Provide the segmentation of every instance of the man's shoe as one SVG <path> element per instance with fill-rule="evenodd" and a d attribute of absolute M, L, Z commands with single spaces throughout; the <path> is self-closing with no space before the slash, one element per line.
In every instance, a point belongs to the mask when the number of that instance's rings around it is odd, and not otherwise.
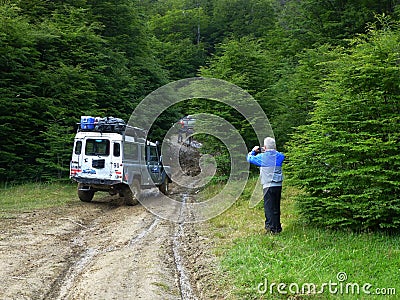
<path fill-rule="evenodd" d="M 265 230 L 266 230 L 265 234 L 276 235 L 277 235 L 282 231 L 275 231 L 271 229 L 267 228 L 269 229 L 266 228 Z"/>

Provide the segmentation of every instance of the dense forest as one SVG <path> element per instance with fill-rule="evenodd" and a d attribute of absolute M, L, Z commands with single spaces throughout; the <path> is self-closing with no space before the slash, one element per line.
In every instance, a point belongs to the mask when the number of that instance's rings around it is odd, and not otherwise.
<path fill-rule="evenodd" d="M 265 111 L 272 125 L 279 147 L 287 152 L 287 181 L 303 189 L 299 209 L 309 221 L 329 227 L 351 227 L 356 229 L 400 227 L 399 129 L 400 125 L 400 0 L 301 0 L 13 0 L 1 0 L 0 5 L 0 182 L 40 181 L 67 178 L 73 135 L 81 115 L 116 116 L 127 120 L 135 107 L 148 93 L 171 81 L 197 76 L 219 78 L 235 84 L 249 92 Z M 214 111 L 235 122 L 235 116 L 229 109 L 194 100 L 171 108 L 160 117 L 152 135 L 157 138 L 184 114 L 202 111 Z M 246 140 L 250 146 L 253 141 L 250 134 Z M 241 121 L 236 120 L 235 127 L 241 127 Z"/>

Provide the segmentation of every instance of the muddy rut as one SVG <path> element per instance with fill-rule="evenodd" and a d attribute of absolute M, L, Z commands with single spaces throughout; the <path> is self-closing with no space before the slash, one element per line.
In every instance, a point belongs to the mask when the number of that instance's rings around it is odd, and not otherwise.
<path fill-rule="evenodd" d="M 131 207 L 120 204 L 118 200 L 110 197 L 105 197 L 91 203 L 83 203 L 78 200 L 66 206 L 18 214 L 11 218 L 0 220 L 0 299 L 206 299 L 200 283 L 205 279 L 200 270 L 208 270 L 203 272 L 209 274 L 208 261 L 199 262 L 206 246 L 201 245 L 198 235 L 192 224 L 177 224 L 158 218 L 139 205 Z M 178 192 L 176 197 L 182 197 Z"/>

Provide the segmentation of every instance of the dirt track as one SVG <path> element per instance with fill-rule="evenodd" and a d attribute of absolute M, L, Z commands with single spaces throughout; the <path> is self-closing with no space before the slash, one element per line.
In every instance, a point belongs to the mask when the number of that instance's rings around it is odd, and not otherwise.
<path fill-rule="evenodd" d="M 202 285 L 204 274 L 210 274 L 209 259 L 201 260 L 207 245 L 201 244 L 197 232 L 191 224 L 180 225 L 160 219 L 150 213 L 141 205 L 132 207 L 121 205 L 117 198 L 105 197 L 91 203 L 75 202 L 67 206 L 19 214 L 14 218 L 0 220 L 0 299 L 208 299 L 207 292 L 203 290 Z"/>

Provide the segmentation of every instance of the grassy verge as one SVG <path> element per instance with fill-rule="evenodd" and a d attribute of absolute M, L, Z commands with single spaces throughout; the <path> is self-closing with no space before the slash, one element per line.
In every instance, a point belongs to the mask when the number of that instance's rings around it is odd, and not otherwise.
<path fill-rule="evenodd" d="M 77 197 L 76 192 L 76 184 L 65 184 L 51 183 L 47 184 L 41 183 L 30 183 L 28 184 L 18 185 L 0 189 L 0 217 L 12 217 L 13 213 L 18 213 L 31 210 L 57 206 L 66 204 L 67 202 L 76 201 Z"/>
<path fill-rule="evenodd" d="M 282 219 L 283 233 L 273 236 L 264 234 L 263 227 L 264 220 L 262 202 L 254 209 L 249 208 L 248 200 L 249 191 L 255 180 L 251 181 L 242 197 L 227 211 L 211 221 L 210 238 L 216 239 L 217 247 L 215 251 L 221 262 L 221 269 L 227 276 L 221 285 L 230 290 L 228 299 L 386 299 L 397 299 L 400 292 L 400 237 L 387 235 L 382 233 L 357 233 L 327 230 L 308 226 L 301 223 L 295 211 L 295 206 L 292 200 L 297 190 L 285 187 L 283 192 L 282 211 Z"/>

